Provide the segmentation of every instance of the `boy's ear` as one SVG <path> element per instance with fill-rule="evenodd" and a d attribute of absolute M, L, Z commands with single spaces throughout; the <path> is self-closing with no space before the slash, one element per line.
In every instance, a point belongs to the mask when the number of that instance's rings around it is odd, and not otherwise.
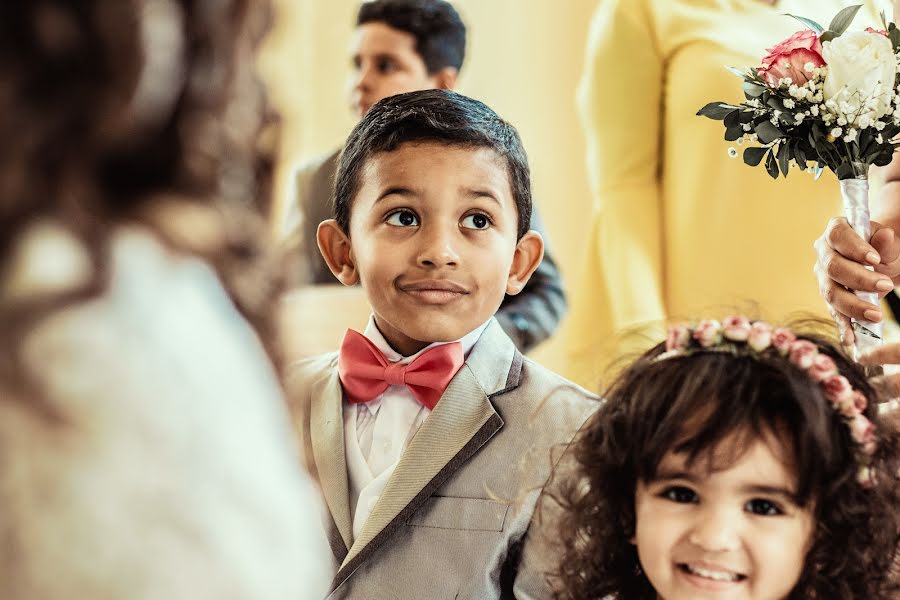
<path fill-rule="evenodd" d="M 353 286 L 360 280 L 351 249 L 351 242 L 349 237 L 333 218 L 319 223 L 316 236 L 319 249 L 329 268 L 338 280 L 346 286 Z"/>
<path fill-rule="evenodd" d="M 454 90 L 457 84 L 458 70 L 454 67 L 449 66 L 441 69 L 432 75 L 437 89 L 450 90 Z"/>
<path fill-rule="evenodd" d="M 524 288 L 531 276 L 540 264 L 543 257 L 544 249 L 543 239 L 537 231 L 530 230 L 518 241 L 507 282 L 506 293 L 510 295 L 518 294 Z"/>

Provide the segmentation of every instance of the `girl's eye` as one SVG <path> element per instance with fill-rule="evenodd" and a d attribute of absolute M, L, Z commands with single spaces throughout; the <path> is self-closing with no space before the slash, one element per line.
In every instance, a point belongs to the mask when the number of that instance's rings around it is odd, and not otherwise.
<path fill-rule="evenodd" d="M 663 491 L 661 496 L 676 503 L 696 503 L 699 499 L 696 493 L 692 490 L 688 488 L 680 486 L 673 486 Z"/>
<path fill-rule="evenodd" d="M 463 218 L 461 225 L 466 228 L 479 230 L 488 228 L 491 224 L 490 220 L 486 215 L 478 213 L 474 213 Z"/>
<path fill-rule="evenodd" d="M 745 510 L 756 515 L 767 516 L 774 516 L 784 514 L 784 511 L 775 503 L 771 501 L 763 499 L 754 499 L 749 501 L 745 505 Z"/>
<path fill-rule="evenodd" d="M 390 225 L 400 227 L 409 227 L 416 226 L 419 224 L 417 216 L 412 212 L 408 210 L 400 210 L 389 214 L 385 222 Z"/>

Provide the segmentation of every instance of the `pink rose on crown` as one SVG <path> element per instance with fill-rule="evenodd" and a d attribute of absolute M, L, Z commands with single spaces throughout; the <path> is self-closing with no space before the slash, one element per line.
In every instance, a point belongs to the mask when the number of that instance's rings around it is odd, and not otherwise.
<path fill-rule="evenodd" d="M 794 342 L 790 345 L 789 356 L 790 362 L 799 368 L 805 371 L 811 368 L 818 353 L 816 345 L 809 341 L 805 340 L 799 340 Z"/>
<path fill-rule="evenodd" d="M 853 396 L 854 404 L 856 408 L 859 412 L 863 412 L 867 406 L 867 400 L 864 394 L 856 390 L 854 390 Z"/>
<path fill-rule="evenodd" d="M 822 381 L 822 386 L 825 394 L 828 399 L 839 412 L 846 417 L 852 417 L 859 413 L 856 407 L 854 395 L 854 391 L 848 380 L 844 377 L 840 375 L 834 375 Z"/>
<path fill-rule="evenodd" d="M 789 329 L 783 328 L 776 328 L 772 335 L 772 345 L 778 350 L 781 355 L 786 356 L 790 351 L 791 346 L 796 339 L 796 336 Z"/>
<path fill-rule="evenodd" d="M 809 80 L 812 73 L 806 70 L 806 66 L 811 63 L 814 68 L 826 65 L 822 55 L 823 48 L 818 36 L 815 32 L 809 29 L 805 29 L 795 33 L 790 37 L 772 48 L 767 50 L 768 54 L 763 60 L 756 73 L 772 86 L 777 86 L 779 80 L 783 78 L 790 78 L 792 83 L 801 86 Z"/>
<path fill-rule="evenodd" d="M 747 317 L 740 315 L 734 315 L 725 318 L 723 322 L 723 337 L 731 341 L 743 342 L 748 340 L 751 330 L 751 324 Z"/>
<path fill-rule="evenodd" d="M 768 323 L 761 321 L 756 321 L 751 326 L 747 343 L 754 351 L 761 352 L 771 346 L 772 342 L 773 328 Z"/>
<path fill-rule="evenodd" d="M 886 37 L 890 37 L 887 31 L 883 29 L 877 29 L 870 27 L 868 27 L 864 30 L 867 32 L 880 34 Z"/>
<path fill-rule="evenodd" d="M 875 439 L 875 427 L 863 414 L 857 414 L 849 423 L 852 438 L 857 443 L 864 446 L 873 443 Z"/>
<path fill-rule="evenodd" d="M 666 351 L 683 350 L 687 348 L 690 342 L 691 334 L 689 327 L 683 324 L 669 326 L 666 344 Z"/>
<path fill-rule="evenodd" d="M 722 338 L 722 325 L 716 320 L 701 320 L 698 324 L 693 333 L 694 338 L 702 347 L 707 348 L 715 345 L 721 342 Z"/>
<path fill-rule="evenodd" d="M 810 368 L 808 372 L 811 378 L 817 382 L 821 382 L 838 373 L 837 367 L 834 362 L 829 356 L 820 353 L 816 357 L 811 368 Z"/>

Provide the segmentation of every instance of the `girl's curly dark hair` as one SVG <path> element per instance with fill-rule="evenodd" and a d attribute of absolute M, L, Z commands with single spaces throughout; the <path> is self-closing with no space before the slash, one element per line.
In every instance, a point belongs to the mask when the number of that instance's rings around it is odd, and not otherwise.
<path fill-rule="evenodd" d="M 152 231 L 178 251 L 199 256 L 214 267 L 238 309 L 254 325 L 271 356 L 275 357 L 273 317 L 278 278 L 264 266 L 265 209 L 277 131 L 254 67 L 254 50 L 268 28 L 271 8 L 266 0 L 38 0 L 0 3 L 0 205 L 0 276 L 8 275 L 16 245 L 32 224 L 49 221 L 65 227 L 89 253 L 93 269 L 80 287 L 22 302 L 0 302 L 0 381 L 13 382 L 22 376 L 15 349 L 34 323 L 54 311 L 101 294 L 107 285 L 110 240 L 118 224 L 137 223 Z M 203 216 L 203 231 L 216 230 L 213 244 L 193 244 L 202 232 L 182 225 L 176 236 L 158 219 L 159 207 L 190 208 L 191 217 Z M 167 221 L 178 230 L 181 211 Z"/>
<path fill-rule="evenodd" d="M 554 578 L 559 600 L 610 598 L 618 600 L 655 600 L 656 594 L 640 568 L 636 547 L 629 542 L 635 531 L 635 492 L 638 482 L 651 480 L 663 456 L 670 450 L 685 451 L 689 462 L 716 448 L 719 442 L 737 432 L 780 432 L 792 456 L 797 479 L 797 496 L 800 503 L 812 502 L 817 529 L 800 578 L 787 599 L 871 600 L 896 599 L 900 586 L 897 565 L 900 536 L 900 436 L 897 425 L 878 415 L 878 395 L 859 368 L 831 343 L 816 335 L 802 335 L 835 361 L 839 370 L 869 401 L 864 413 L 877 427 L 878 449 L 873 459 L 880 481 L 873 489 L 865 489 L 856 482 L 857 462 L 848 428 L 807 374 L 773 351 L 760 354 L 745 352 L 701 352 L 655 361 L 665 348 L 663 343 L 644 354 L 612 384 L 599 411 L 588 422 L 573 447 L 578 472 L 556 499 L 563 508 L 561 539 L 566 540 L 566 550 Z M 738 437 L 749 445 L 754 436 Z"/>

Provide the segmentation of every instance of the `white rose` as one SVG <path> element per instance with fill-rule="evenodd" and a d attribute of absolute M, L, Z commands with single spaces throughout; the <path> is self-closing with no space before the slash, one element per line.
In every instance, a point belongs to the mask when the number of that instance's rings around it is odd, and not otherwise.
<path fill-rule="evenodd" d="M 826 100 L 833 100 L 839 104 L 843 102 L 857 106 L 863 106 L 869 99 L 874 100 L 872 116 L 877 119 L 890 112 L 891 93 L 894 86 L 897 65 L 890 40 L 882 34 L 862 31 L 846 32 L 839 37 L 823 44 L 823 56 L 829 68 L 824 83 L 824 96 Z"/>

